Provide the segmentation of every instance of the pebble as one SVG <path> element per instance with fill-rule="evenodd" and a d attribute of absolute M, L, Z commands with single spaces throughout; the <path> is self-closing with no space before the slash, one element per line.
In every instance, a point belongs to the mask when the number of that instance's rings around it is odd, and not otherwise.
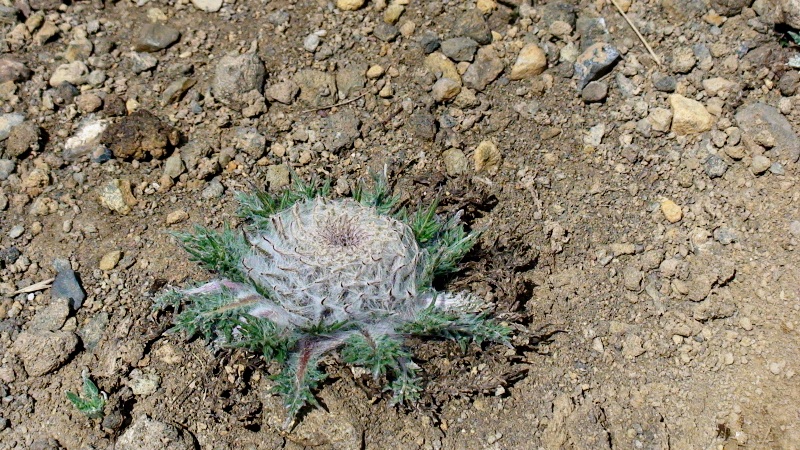
<path fill-rule="evenodd" d="M 375 64 L 369 67 L 366 72 L 366 78 L 371 79 L 375 79 L 379 78 L 383 75 L 385 71 L 383 67 L 380 65 Z"/>
<path fill-rule="evenodd" d="M 130 380 L 126 383 L 129 387 L 135 396 L 147 396 L 156 392 L 161 382 L 161 377 L 154 373 L 145 373 L 140 369 L 137 368 L 132 370 L 129 376 Z"/>
<path fill-rule="evenodd" d="M 493 39 L 491 31 L 481 12 L 476 9 L 470 9 L 459 17 L 456 21 L 453 27 L 453 32 L 458 36 L 464 36 L 472 39 L 481 45 L 487 45 L 491 43 Z"/>
<path fill-rule="evenodd" d="M 780 162 L 776 162 L 772 163 L 769 169 L 770 172 L 776 175 L 783 175 L 785 174 L 785 170 L 783 166 Z"/>
<path fill-rule="evenodd" d="M 424 66 L 439 78 L 443 77 L 452 79 L 462 84 L 462 79 L 455 64 L 441 52 L 434 52 L 425 57 Z"/>
<path fill-rule="evenodd" d="M 53 262 L 53 266 L 56 271 L 56 275 L 51 290 L 51 297 L 56 298 L 66 298 L 70 300 L 70 305 L 73 310 L 77 310 L 81 307 L 86 295 L 78 280 L 76 275 L 72 268 L 70 263 L 66 260 L 56 258 Z"/>
<path fill-rule="evenodd" d="M 669 199 L 662 199 L 660 203 L 660 207 L 662 212 L 667 220 L 671 223 L 675 223 L 681 220 L 683 215 L 682 208 L 673 201 Z"/>
<path fill-rule="evenodd" d="M 483 140 L 476 148 L 474 155 L 474 167 L 476 172 L 486 171 L 492 174 L 497 172 L 499 168 L 502 159 L 502 155 L 494 142 L 487 140 Z"/>
<path fill-rule="evenodd" d="M 713 117 L 700 102 L 683 96 L 679 94 L 673 94 L 669 96 L 669 101 L 673 114 L 671 128 L 672 131 L 679 135 L 695 134 L 710 130 L 714 121 Z"/>
<path fill-rule="evenodd" d="M 689 72 L 693 69 L 697 62 L 694 52 L 689 46 L 676 46 L 672 53 L 672 59 L 671 68 L 674 73 L 684 74 Z"/>
<path fill-rule="evenodd" d="M 435 139 L 437 131 L 437 122 L 435 117 L 431 113 L 423 111 L 412 115 L 408 123 L 409 126 L 413 135 L 418 138 L 427 141 L 432 141 Z"/>
<path fill-rule="evenodd" d="M 713 78 L 702 80 L 702 85 L 704 89 L 709 96 L 715 96 L 722 92 L 733 92 L 739 90 L 735 88 L 738 86 L 733 82 L 721 77 L 717 77 Z"/>
<path fill-rule="evenodd" d="M 789 233 L 796 238 L 800 237 L 800 221 L 796 220 L 789 223 L 788 229 Z"/>
<path fill-rule="evenodd" d="M 596 80 L 610 71 L 620 57 L 620 52 L 611 44 L 599 42 L 589 47 L 576 59 L 574 66 L 574 74 L 578 81 L 578 89 L 582 90 L 589 82 Z"/>
<path fill-rule="evenodd" d="M 764 173 L 772 166 L 772 161 L 767 157 L 763 155 L 757 155 L 752 158 L 751 165 L 751 169 L 754 174 L 759 175 Z"/>
<path fill-rule="evenodd" d="M 361 122 L 357 114 L 351 109 L 344 109 L 329 116 L 325 125 L 325 133 L 323 136 L 323 142 L 327 150 L 331 152 L 338 152 L 342 150 L 352 148 L 354 143 L 361 135 L 360 128 Z"/>
<path fill-rule="evenodd" d="M 4 266 L 9 266 L 15 263 L 22 253 L 15 246 L 11 246 L 0 250 L 0 269 Z"/>
<path fill-rule="evenodd" d="M 133 47 L 136 52 L 155 52 L 166 48 L 178 41 L 181 35 L 180 31 L 162 23 L 157 22 L 145 25 L 140 31 L 138 37 L 135 39 Z"/>
<path fill-rule="evenodd" d="M 86 349 L 92 351 L 102 339 L 104 331 L 108 324 L 109 320 L 109 315 L 105 312 L 101 312 L 93 317 L 83 326 L 76 332 L 81 338 L 83 344 Z"/>
<path fill-rule="evenodd" d="M 8 159 L 0 159 L 0 182 L 5 180 L 16 170 L 16 165 L 15 161 Z"/>
<path fill-rule="evenodd" d="M 713 235 L 715 239 L 719 242 L 724 245 L 729 245 L 739 240 L 736 231 L 728 227 L 719 227 L 714 230 Z"/>
<path fill-rule="evenodd" d="M 800 72 L 796 71 L 786 71 L 781 77 L 777 84 L 778 88 L 783 96 L 788 97 L 795 95 L 798 91 L 798 87 L 800 87 Z M 2 74 L 2 66 L 0 66 L 0 74 Z M 0 76 L 0 80 L 2 80 L 2 76 Z"/>
<path fill-rule="evenodd" d="M 23 225 L 19 224 L 18 224 L 14 226 L 9 230 L 8 235 L 11 239 L 15 239 L 19 237 L 24 233 L 25 229 Z"/>
<path fill-rule="evenodd" d="M 235 148 L 243 151 L 255 159 L 260 158 L 265 153 L 267 140 L 263 134 L 259 133 L 257 129 L 253 127 L 237 127 L 234 129 L 232 141 Z"/>
<path fill-rule="evenodd" d="M 449 78 L 441 78 L 435 82 L 431 90 L 431 94 L 437 102 L 446 102 L 455 98 L 461 92 L 461 85 L 456 81 Z"/>
<path fill-rule="evenodd" d="M 215 177 L 206 185 L 201 193 L 201 198 L 207 200 L 211 200 L 220 198 L 224 193 L 224 187 L 220 181 L 219 177 Z"/>
<path fill-rule="evenodd" d="M 579 16 L 575 24 L 576 33 L 581 36 L 581 50 L 585 50 L 597 43 L 603 43 L 610 40 L 605 18 L 599 17 Z"/>
<path fill-rule="evenodd" d="M 148 110 L 140 109 L 125 117 L 105 129 L 101 137 L 101 142 L 107 146 L 117 158 L 141 160 L 149 156 L 158 159 L 163 158 L 168 152 L 170 148 L 178 144 L 179 140 L 179 135 L 178 131 L 165 122 L 162 121 Z"/>
<path fill-rule="evenodd" d="M 704 162 L 704 170 L 706 174 L 710 178 L 717 178 L 723 176 L 728 169 L 728 165 L 723 158 L 717 155 L 710 155 Z"/>
<path fill-rule="evenodd" d="M 230 54 L 222 57 L 216 65 L 212 87 L 215 98 L 225 100 L 238 97 L 248 92 L 255 90 L 263 93 L 263 86 L 266 75 L 265 66 L 257 54 L 248 52 L 243 54 Z"/>
<path fill-rule="evenodd" d="M 75 104 L 82 113 L 86 114 L 94 112 L 98 110 L 102 107 L 102 99 L 96 94 L 87 92 L 79 95 L 75 100 Z"/>
<path fill-rule="evenodd" d="M 478 43 L 473 39 L 466 37 L 458 37 L 441 41 L 440 49 L 445 55 L 456 62 L 467 61 L 472 61 L 478 48 Z"/>
<path fill-rule="evenodd" d="M 335 78 L 332 74 L 318 70 L 308 69 L 299 71 L 292 80 L 299 86 L 299 98 L 300 100 L 313 106 L 320 106 L 331 102 L 330 98 L 336 94 L 336 82 Z"/>
<path fill-rule="evenodd" d="M 192 0 L 192 4 L 197 8 L 202 11 L 209 12 L 216 12 L 220 10 L 223 4 L 223 0 Z"/>
<path fill-rule="evenodd" d="M 385 22 L 379 22 L 375 27 L 373 31 L 373 35 L 380 40 L 386 42 L 391 42 L 395 40 L 399 34 L 399 30 L 396 26 L 389 24 Z"/>
<path fill-rule="evenodd" d="M 145 415 L 141 415 L 133 420 L 133 422 L 126 428 L 124 433 L 116 440 L 115 447 L 116 450 L 151 450 L 164 449 L 167 442 L 169 450 L 190 450 L 195 448 L 195 440 L 187 430 L 182 430 L 168 423 L 159 421 L 152 419 Z"/>
<path fill-rule="evenodd" d="M 268 165 L 265 178 L 270 190 L 275 190 L 290 185 L 290 172 L 288 166 L 285 164 Z"/>
<path fill-rule="evenodd" d="M 392 2 L 385 10 L 383 16 L 383 20 L 384 22 L 392 25 L 396 24 L 402 14 L 405 10 L 405 6 L 399 2 Z"/>
<path fill-rule="evenodd" d="M 767 132 L 774 138 L 775 144 L 772 151 L 777 153 L 780 158 L 785 158 L 792 162 L 797 162 L 800 157 L 800 138 L 794 131 L 791 124 L 781 112 L 776 108 L 763 103 L 753 103 L 742 107 L 736 112 L 735 117 L 738 126 L 747 135 L 754 138 L 761 132 Z"/>
<path fill-rule="evenodd" d="M 314 53 L 321 42 L 321 36 L 320 31 L 317 31 L 308 35 L 303 41 L 303 46 L 306 51 Z"/>
<path fill-rule="evenodd" d="M 77 348 L 79 341 L 75 333 L 63 331 L 31 330 L 27 330 L 20 333 L 16 338 L 12 347 L 22 361 L 28 375 L 36 377 L 45 375 L 54 371 L 63 365 Z"/>
<path fill-rule="evenodd" d="M 650 123 L 653 131 L 666 132 L 670 130 L 673 115 L 671 110 L 665 108 L 657 107 L 651 110 L 646 120 Z"/>
<path fill-rule="evenodd" d="M 25 118 L 23 114 L 17 113 L 8 113 L 0 115 L 0 141 L 7 139 L 11 133 L 12 129 L 17 126 L 23 123 Z"/>
<path fill-rule="evenodd" d="M 265 96 L 269 101 L 273 101 L 288 105 L 292 103 L 296 97 L 299 91 L 299 86 L 292 80 L 276 83 L 265 90 Z"/>
<path fill-rule="evenodd" d="M 144 53 L 132 52 L 129 56 L 131 63 L 131 71 L 136 74 L 140 74 L 141 73 L 152 69 L 156 67 L 158 63 L 158 59 L 153 55 L 148 53 Z"/>
<path fill-rule="evenodd" d="M 169 213 L 166 218 L 166 225 L 172 225 L 183 222 L 189 218 L 189 213 L 182 209 L 178 209 Z"/>
<path fill-rule="evenodd" d="M 24 81 L 30 78 L 33 72 L 23 63 L 11 58 L 0 58 L 0 83 L 4 83 L 10 81 L 15 82 Z"/>
<path fill-rule="evenodd" d="M 739 318 L 739 326 L 746 331 L 751 331 L 753 330 L 753 326 L 751 321 L 749 317 L 743 316 Z"/>
<path fill-rule="evenodd" d="M 340 99 L 344 99 L 349 97 L 354 94 L 361 93 L 366 84 L 366 66 L 361 64 L 352 64 L 340 69 L 336 72 L 335 82 L 338 93 Z"/>
<path fill-rule="evenodd" d="M 643 273 L 638 267 L 632 266 L 626 266 L 623 270 L 623 283 L 626 289 L 633 291 L 639 291 L 641 288 L 641 284 L 643 277 Z"/>
<path fill-rule="evenodd" d="M 131 212 L 131 207 L 137 203 L 131 191 L 130 182 L 127 180 L 113 179 L 101 187 L 99 193 L 100 203 L 110 209 L 125 216 Z"/>
<path fill-rule="evenodd" d="M 64 59 L 70 62 L 81 60 L 85 60 L 91 56 L 93 48 L 92 42 L 85 38 L 79 38 L 70 42 L 64 52 Z"/>
<path fill-rule="evenodd" d="M 504 65 L 494 49 L 490 46 L 479 48 L 475 60 L 466 71 L 463 76 L 463 81 L 464 85 L 479 92 L 484 90 L 488 85 L 502 73 L 504 69 Z"/>
<path fill-rule="evenodd" d="M 423 51 L 426 55 L 430 54 L 439 49 L 440 45 L 440 40 L 438 36 L 432 33 L 423 33 L 420 37 L 418 42 Z"/>
<path fill-rule="evenodd" d="M 96 119 L 93 117 L 88 117 L 81 121 L 75 134 L 66 140 L 64 147 L 64 158 L 69 161 L 73 161 L 92 152 L 100 143 L 103 133 L 108 126 L 109 121 L 101 119 Z"/>
<path fill-rule="evenodd" d="M 50 86 L 57 87 L 66 82 L 76 86 L 83 84 L 86 82 L 89 70 L 86 64 L 81 61 L 76 61 L 58 66 L 49 79 Z"/>
<path fill-rule="evenodd" d="M 449 176 L 458 176 L 466 173 L 468 169 L 468 160 L 465 154 L 460 149 L 452 148 L 444 151 L 442 154 L 446 172 Z"/>
<path fill-rule="evenodd" d="M 362 7 L 366 0 L 337 0 L 336 5 L 339 9 L 347 11 L 353 11 L 357 10 Z"/>
<path fill-rule="evenodd" d="M 537 45 L 531 43 L 522 48 L 511 70 L 509 77 L 510 80 L 520 80 L 529 78 L 543 73 L 547 66 L 547 57 L 543 50 Z"/>
<path fill-rule="evenodd" d="M 120 260 L 122 256 L 122 252 L 118 250 L 114 250 L 103 255 L 99 262 L 99 268 L 104 271 L 108 271 L 112 270 L 116 267 Z"/>
<path fill-rule="evenodd" d="M 658 74 L 656 77 L 653 85 L 656 90 L 663 92 L 670 93 L 674 92 L 677 86 L 677 80 L 672 76 L 668 75 Z"/>
<path fill-rule="evenodd" d="M 588 83 L 581 92 L 581 97 L 585 103 L 594 103 L 603 101 L 607 97 L 608 91 L 608 86 L 605 82 L 599 81 L 593 81 Z"/>
<path fill-rule="evenodd" d="M 28 324 L 29 330 L 48 331 L 57 331 L 65 324 L 70 312 L 70 300 L 63 297 L 53 297 L 50 302 L 43 308 L 36 312 L 33 318 Z"/>

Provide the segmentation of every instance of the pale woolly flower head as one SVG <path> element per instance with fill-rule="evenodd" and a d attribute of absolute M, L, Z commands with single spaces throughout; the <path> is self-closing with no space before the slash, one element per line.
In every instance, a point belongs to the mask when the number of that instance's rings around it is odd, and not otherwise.
<path fill-rule="evenodd" d="M 404 223 L 391 217 L 379 214 L 372 208 L 351 200 L 329 200 L 318 198 L 305 202 L 300 202 L 270 218 L 270 227 L 247 237 L 253 249 L 243 260 L 242 265 L 248 276 L 255 282 L 271 292 L 285 310 L 305 318 L 311 323 L 333 323 L 350 319 L 379 320 L 388 316 L 412 314 L 418 308 L 428 306 L 418 296 L 417 287 L 418 271 L 421 254 L 411 229 Z"/>

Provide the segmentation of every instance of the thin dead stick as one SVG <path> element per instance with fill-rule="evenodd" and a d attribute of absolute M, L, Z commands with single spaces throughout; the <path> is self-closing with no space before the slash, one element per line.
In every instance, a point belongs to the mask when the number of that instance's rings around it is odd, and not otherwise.
<path fill-rule="evenodd" d="M 635 33 L 646 48 L 651 56 L 655 61 L 659 67 L 662 67 L 660 60 L 654 52 L 652 48 L 626 14 L 619 5 L 616 0 L 610 0 L 611 2 L 616 8 Z"/>
<path fill-rule="evenodd" d="M 54 277 L 50 279 L 47 279 L 39 282 L 18 290 L 13 293 L 13 295 L 24 293 L 29 293 L 34 292 L 45 289 L 50 287 L 52 282 L 54 281 Z"/>
<path fill-rule="evenodd" d="M 359 95 L 355 97 L 342 102 L 330 105 L 300 111 L 301 114 L 334 108 L 335 107 L 342 106 L 353 102 L 365 96 L 368 92 L 364 92 Z"/>

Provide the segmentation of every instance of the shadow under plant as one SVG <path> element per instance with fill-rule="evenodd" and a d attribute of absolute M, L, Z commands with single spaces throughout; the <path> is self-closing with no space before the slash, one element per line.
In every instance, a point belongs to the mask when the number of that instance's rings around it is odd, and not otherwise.
<path fill-rule="evenodd" d="M 326 375 L 317 367 L 321 355 L 337 349 L 343 362 L 366 369 L 377 379 L 385 379 L 394 404 L 417 400 L 422 389 L 418 369 L 403 341 L 408 336 L 447 338 L 466 346 L 470 341 L 507 343 L 510 329 L 485 317 L 483 300 L 467 292 L 440 292 L 432 287 L 436 278 L 456 271 L 459 262 L 475 243 L 477 232 L 466 232 L 458 214 L 446 220 L 435 213 L 436 203 L 412 212 L 396 209 L 397 198 L 390 194 L 384 178 L 376 178 L 373 189 L 358 188 L 350 199 L 328 199 L 329 185 L 307 185 L 298 181 L 279 197 L 262 192 L 240 195 L 240 215 L 247 223 L 241 231 L 226 226 L 221 232 L 197 226 L 193 233 L 177 233 L 191 259 L 220 277 L 205 284 L 164 294 L 157 303 L 160 307 L 171 305 L 177 309 L 175 329 L 190 335 L 200 334 L 217 345 L 249 349 L 281 364 L 283 370 L 275 376 L 275 391 L 283 397 L 287 412 L 286 427 L 290 427 L 298 413 L 306 404 L 317 404 L 313 392 Z"/>

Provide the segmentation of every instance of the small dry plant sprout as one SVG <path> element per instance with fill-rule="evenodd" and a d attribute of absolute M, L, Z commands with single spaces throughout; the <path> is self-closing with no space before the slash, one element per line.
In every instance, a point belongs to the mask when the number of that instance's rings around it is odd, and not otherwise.
<path fill-rule="evenodd" d="M 263 192 L 239 195 L 240 213 L 245 225 L 241 231 L 225 226 L 220 232 L 197 226 L 192 233 L 176 233 L 191 259 L 218 276 L 213 281 L 191 288 L 172 291 L 162 296 L 157 304 L 176 308 L 175 329 L 191 336 L 199 334 L 218 345 L 249 349 L 279 363 L 283 370 L 274 376 L 276 392 L 282 395 L 287 409 L 287 427 L 306 404 L 316 404 L 313 391 L 326 376 L 317 366 L 321 356 L 337 349 L 342 362 L 367 369 L 377 379 L 386 380 L 394 404 L 418 399 L 422 388 L 419 370 L 403 340 L 409 335 L 453 339 L 464 347 L 470 342 L 506 342 L 510 329 L 485 317 L 483 300 L 467 292 L 439 292 L 432 287 L 435 278 L 456 272 L 459 262 L 475 243 L 478 234 L 466 232 L 457 215 L 446 220 L 435 213 L 436 204 L 410 212 L 396 209 L 397 198 L 390 194 L 384 177 L 375 177 L 372 189 L 356 188 L 351 199 L 328 199 L 329 185 L 308 185 L 298 181 L 278 197 Z"/>

